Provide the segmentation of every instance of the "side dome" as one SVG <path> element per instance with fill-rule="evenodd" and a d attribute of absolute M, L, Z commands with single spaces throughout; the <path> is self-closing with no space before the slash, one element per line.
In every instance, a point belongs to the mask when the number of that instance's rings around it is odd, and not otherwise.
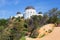
<path fill-rule="evenodd" d="M 21 14 L 21 12 L 17 12 L 16 14 Z"/>
<path fill-rule="evenodd" d="M 27 6 L 25 9 L 25 10 L 30 9 L 35 9 L 35 8 L 31 6 Z"/>

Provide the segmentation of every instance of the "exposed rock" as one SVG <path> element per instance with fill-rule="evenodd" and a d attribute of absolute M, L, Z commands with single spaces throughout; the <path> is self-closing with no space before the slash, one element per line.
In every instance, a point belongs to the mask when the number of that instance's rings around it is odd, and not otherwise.
<path fill-rule="evenodd" d="M 51 32 L 52 32 L 53 28 L 54 30 L 55 24 L 48 24 L 43 26 L 38 30 L 39 36 L 38 34 L 38 38 L 48 34 Z"/>

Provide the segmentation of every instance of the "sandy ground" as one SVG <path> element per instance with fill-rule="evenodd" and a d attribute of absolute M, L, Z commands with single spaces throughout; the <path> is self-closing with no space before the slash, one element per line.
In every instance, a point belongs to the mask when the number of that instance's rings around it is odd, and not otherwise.
<path fill-rule="evenodd" d="M 52 32 L 49 34 L 41 38 L 37 38 L 35 39 L 27 37 L 26 36 L 26 40 L 60 40 L 60 27 L 55 27 L 53 31 L 54 32 Z"/>

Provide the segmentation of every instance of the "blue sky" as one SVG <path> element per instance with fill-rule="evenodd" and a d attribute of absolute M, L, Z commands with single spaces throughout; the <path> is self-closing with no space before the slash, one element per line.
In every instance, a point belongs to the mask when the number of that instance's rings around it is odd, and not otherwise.
<path fill-rule="evenodd" d="M 11 16 L 15 16 L 17 11 L 20 11 L 22 14 L 27 6 L 31 6 L 36 7 L 34 8 L 38 11 L 36 12 L 43 11 L 41 12 L 46 12 L 51 9 L 53 8 L 57 8 L 60 9 L 60 0 L 0 0 L 0 18 L 9 18 Z"/>

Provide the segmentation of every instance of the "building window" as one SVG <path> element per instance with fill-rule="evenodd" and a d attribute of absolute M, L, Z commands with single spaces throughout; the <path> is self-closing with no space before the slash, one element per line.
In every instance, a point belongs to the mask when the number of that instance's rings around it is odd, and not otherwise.
<path fill-rule="evenodd" d="M 32 12 L 31 11 L 31 13 L 32 13 Z"/>
<path fill-rule="evenodd" d="M 33 12 L 34 14 L 34 11 Z"/>

